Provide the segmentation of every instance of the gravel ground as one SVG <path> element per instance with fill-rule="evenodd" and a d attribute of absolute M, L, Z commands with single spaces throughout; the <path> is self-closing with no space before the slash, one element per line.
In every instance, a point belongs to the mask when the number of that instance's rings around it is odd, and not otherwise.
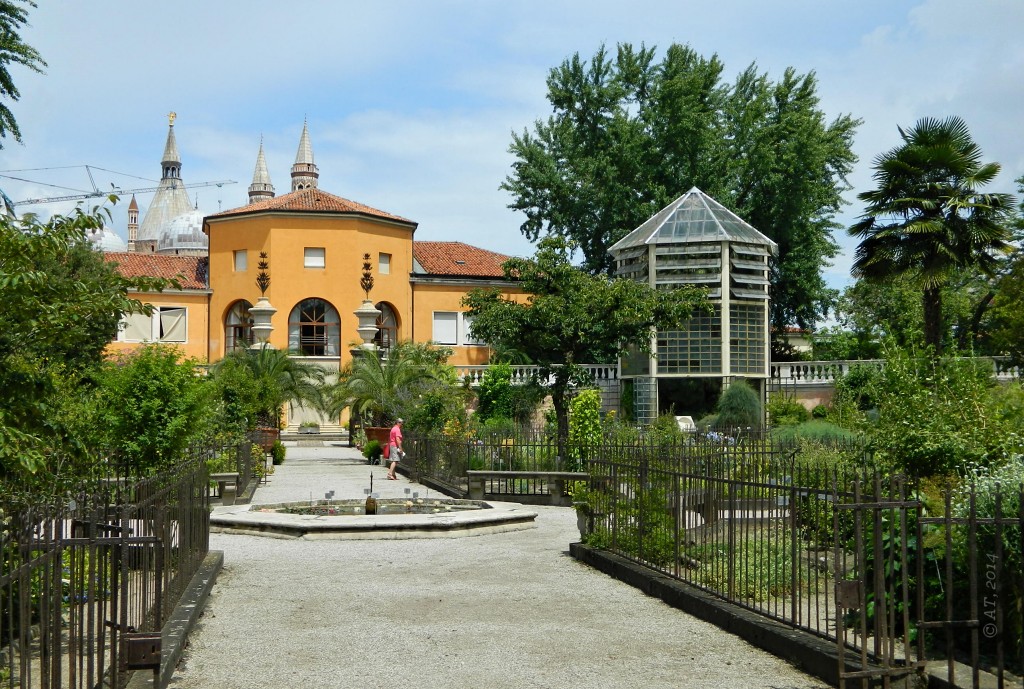
<path fill-rule="evenodd" d="M 536 530 L 454 539 L 358 541 L 312 541 L 222 534 L 213 534 L 210 547 L 225 552 L 225 565 L 170 686 L 179 689 L 217 687 L 222 689 L 303 687 L 336 689 L 411 685 L 425 689 L 461 686 L 496 688 L 564 687 L 817 688 L 825 684 L 739 639 L 583 565 L 568 556 L 568 544 L 579 537 L 571 508 L 539 507 Z M 347 487 L 346 470 L 365 478 L 368 466 L 358 466 L 353 449 L 290 447 L 289 459 L 254 502 L 270 502 L 323 490 L 324 481 Z M 383 484 L 391 491 L 410 486 L 405 480 Z"/>

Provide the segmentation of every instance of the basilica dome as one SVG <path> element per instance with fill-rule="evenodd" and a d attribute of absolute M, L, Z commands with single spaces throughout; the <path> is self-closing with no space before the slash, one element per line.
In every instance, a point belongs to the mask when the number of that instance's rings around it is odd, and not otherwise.
<path fill-rule="evenodd" d="M 127 251 L 127 244 L 123 239 L 107 226 L 100 228 L 91 229 L 87 233 L 87 238 L 93 247 L 99 251 L 108 252 L 123 252 Z"/>
<path fill-rule="evenodd" d="M 208 249 L 208 238 L 202 231 L 203 220 L 204 216 L 200 211 L 193 209 L 176 217 L 162 230 L 158 239 L 156 249 L 157 253 L 179 254 L 206 253 Z"/>

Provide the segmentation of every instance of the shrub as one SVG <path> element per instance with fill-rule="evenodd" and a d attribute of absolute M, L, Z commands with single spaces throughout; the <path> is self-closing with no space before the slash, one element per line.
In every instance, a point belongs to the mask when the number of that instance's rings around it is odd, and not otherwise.
<path fill-rule="evenodd" d="M 147 345 L 106 365 L 101 373 L 102 397 L 100 416 L 110 446 L 119 449 L 127 466 L 140 473 L 151 473 L 168 463 L 178 460 L 189 444 L 206 433 L 212 416 L 212 386 L 201 376 L 194 361 L 183 359 L 179 349 L 162 345 Z"/>
<path fill-rule="evenodd" d="M 570 403 L 569 432 L 569 443 L 568 452 L 570 460 L 569 470 L 580 470 L 588 459 L 593 448 L 597 447 L 602 437 L 600 416 L 601 404 L 601 395 L 598 389 L 588 389 L 582 391 L 573 398 Z"/>
<path fill-rule="evenodd" d="M 716 410 L 717 414 L 716 427 L 722 429 L 752 427 L 757 428 L 761 427 L 763 419 L 762 405 L 757 393 L 747 382 L 741 379 L 736 379 L 723 392 L 719 400 Z"/>
<path fill-rule="evenodd" d="M 276 440 L 271 450 L 272 458 L 273 465 L 281 465 L 285 461 L 286 453 L 286 448 L 280 440 Z"/>
<path fill-rule="evenodd" d="M 811 413 L 811 417 L 815 419 L 826 419 L 828 415 L 829 411 L 828 407 L 823 404 L 818 404 L 812 409 Z"/>
<path fill-rule="evenodd" d="M 768 398 L 767 409 L 770 422 L 774 426 L 782 426 L 798 424 L 808 420 L 809 415 L 805 407 L 792 396 L 781 393 L 774 393 Z"/>
<path fill-rule="evenodd" d="M 796 445 L 803 440 L 832 445 L 841 444 L 853 444 L 858 442 L 861 436 L 855 432 L 844 429 L 836 425 L 820 419 L 815 419 L 800 424 L 779 427 L 772 429 L 772 436 L 775 441 L 781 444 Z"/>
<path fill-rule="evenodd" d="M 371 461 L 375 461 L 379 460 L 383 453 L 383 448 L 381 444 L 378 440 L 368 440 L 364 446 L 362 454 L 366 458 Z"/>

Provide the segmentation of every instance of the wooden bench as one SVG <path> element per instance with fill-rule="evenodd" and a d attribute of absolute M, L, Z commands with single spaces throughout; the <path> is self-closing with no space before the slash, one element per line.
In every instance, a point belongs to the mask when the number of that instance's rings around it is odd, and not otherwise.
<path fill-rule="evenodd" d="M 236 501 L 239 473 L 237 472 L 225 472 L 223 473 L 214 473 L 210 475 L 210 479 L 217 482 L 218 486 L 218 493 L 221 499 L 223 505 L 233 505 Z"/>
<path fill-rule="evenodd" d="M 584 472 L 548 471 L 512 471 L 490 470 L 467 470 L 467 478 L 469 498 L 475 500 L 483 500 L 486 492 L 486 483 L 490 480 L 542 479 L 546 481 L 551 504 L 556 505 L 568 505 L 565 499 L 566 483 L 572 481 L 585 481 L 589 480 L 589 474 Z"/>

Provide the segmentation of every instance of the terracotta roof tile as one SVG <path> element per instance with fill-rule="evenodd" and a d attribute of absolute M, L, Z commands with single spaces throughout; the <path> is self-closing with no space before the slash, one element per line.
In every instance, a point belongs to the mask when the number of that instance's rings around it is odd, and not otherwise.
<path fill-rule="evenodd" d="M 324 192 L 318 188 L 308 188 L 268 199 L 264 199 L 242 207 L 221 212 L 207 217 L 219 218 L 265 211 L 314 212 L 343 213 L 356 213 L 415 225 L 411 220 Z"/>
<path fill-rule="evenodd" d="M 149 277 L 178 278 L 182 289 L 208 289 L 208 256 L 189 256 L 165 255 L 150 253 L 109 252 L 104 254 L 105 259 L 116 266 L 117 271 L 124 277 Z"/>
<path fill-rule="evenodd" d="M 459 242 L 414 241 L 413 246 L 414 257 L 427 274 L 434 275 L 500 278 L 504 276 L 501 265 L 511 257 Z"/>

